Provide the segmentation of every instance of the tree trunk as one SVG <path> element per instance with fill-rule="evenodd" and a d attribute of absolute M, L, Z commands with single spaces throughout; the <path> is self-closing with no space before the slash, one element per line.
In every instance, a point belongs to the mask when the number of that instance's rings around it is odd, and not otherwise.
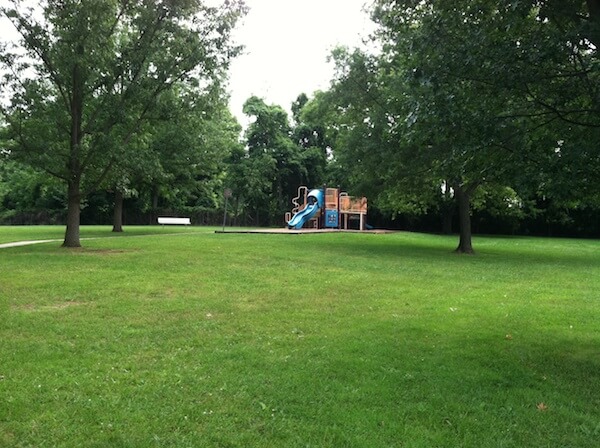
<path fill-rule="evenodd" d="M 112 232 L 123 232 L 122 221 L 123 223 L 123 205 L 124 199 L 122 191 L 118 189 L 115 189 L 114 207 L 113 220 L 113 227 Z"/>
<path fill-rule="evenodd" d="M 152 205 L 151 220 L 150 224 L 157 224 L 158 212 L 159 195 L 158 188 L 153 188 L 152 193 Z"/>
<path fill-rule="evenodd" d="M 455 186 L 455 196 L 458 202 L 458 209 L 460 233 L 459 244 L 456 250 L 457 253 L 469 254 L 473 254 L 474 252 L 472 245 L 472 240 L 470 198 L 470 192 L 462 186 Z"/>
<path fill-rule="evenodd" d="M 68 165 L 69 169 L 68 192 L 68 200 L 67 223 L 63 247 L 81 247 L 80 240 L 81 182 L 82 171 L 80 146 L 82 138 L 83 94 L 83 78 L 79 65 L 75 64 L 73 70 L 73 77 L 72 94 L 70 108 L 71 119 L 70 140 L 70 152 Z M 76 51 L 78 55 L 83 55 L 84 51 L 83 47 L 80 43 L 77 47 Z"/>
<path fill-rule="evenodd" d="M 81 200 L 80 183 L 79 178 L 76 178 L 68 182 L 68 198 L 67 221 L 65 236 L 64 241 L 62 246 L 72 248 L 81 247 L 80 240 L 80 206 Z"/>

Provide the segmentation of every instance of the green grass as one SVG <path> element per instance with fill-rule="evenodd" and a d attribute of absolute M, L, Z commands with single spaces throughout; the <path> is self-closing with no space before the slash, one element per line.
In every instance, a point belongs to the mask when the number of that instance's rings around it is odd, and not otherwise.
<path fill-rule="evenodd" d="M 185 226 L 132 226 L 126 227 L 126 231 L 122 233 L 111 233 L 112 226 L 81 226 L 81 237 L 83 240 L 91 238 L 106 237 L 113 237 L 115 238 L 142 235 L 207 232 L 209 228 Z M 65 226 L 0 226 L 0 244 L 21 241 L 48 240 L 56 239 L 63 241 L 65 233 Z"/>
<path fill-rule="evenodd" d="M 210 228 L 148 228 L 127 229 L 124 236 L 84 241 L 84 249 L 61 249 L 58 242 L 0 250 L 0 446 L 19 447 L 594 447 L 600 438 L 600 241 L 520 238 L 474 238 L 476 256 L 455 256 L 456 238 L 403 233 L 381 235 L 361 234 L 269 235 L 214 234 Z M 7 228 L 21 239 L 45 239 L 55 229 Z M 109 229 L 84 228 L 81 235 L 111 236 Z M 136 237 L 145 232 L 162 234 Z"/>

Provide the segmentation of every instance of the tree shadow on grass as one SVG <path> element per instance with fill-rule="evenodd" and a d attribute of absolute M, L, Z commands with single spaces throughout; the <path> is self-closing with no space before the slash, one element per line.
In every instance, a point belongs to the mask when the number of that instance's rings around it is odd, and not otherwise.
<path fill-rule="evenodd" d="M 534 337 L 517 342 L 504 340 L 488 332 L 475 339 L 465 341 L 460 334 L 446 334 L 443 338 L 425 337 L 427 332 L 378 323 L 358 329 L 345 327 L 327 344 L 338 349 L 328 351 L 328 359 L 317 362 L 309 359 L 304 368 L 315 369 L 310 377 L 330 379 L 326 386 L 321 382 L 315 383 L 324 389 L 323 396 L 335 391 L 341 401 L 330 399 L 336 403 L 349 403 L 361 407 L 361 415 L 374 416 L 379 432 L 390 432 L 389 437 L 404 432 L 408 441 L 440 437 L 446 441 L 439 446 L 592 446 L 600 426 L 596 411 L 600 403 L 600 361 L 597 350 L 597 341 L 568 339 L 553 335 Z M 407 427 L 425 427 L 426 434 L 411 433 Z M 362 425 L 367 424 L 357 417 L 347 425 Z"/>
<path fill-rule="evenodd" d="M 449 237 L 432 236 L 419 241 L 393 238 L 388 238 L 389 235 L 376 235 L 371 237 L 353 241 L 347 239 L 331 240 L 315 243 L 320 250 L 326 250 L 345 256 L 363 256 L 368 258 L 380 256 L 391 259 L 407 259 L 437 261 L 451 265 L 455 263 L 474 265 L 492 263 L 508 264 L 513 263 L 521 264 L 554 265 L 567 264 L 574 267 L 600 268 L 600 257 L 594 248 L 584 251 L 576 249 L 577 240 L 557 240 L 539 239 L 539 241 L 514 237 L 507 237 L 501 238 L 491 237 L 480 243 L 475 242 L 475 256 L 454 253 L 456 241 Z M 501 240 L 502 244 L 490 244 L 496 240 Z M 585 240 L 589 244 L 594 244 L 594 241 Z"/>

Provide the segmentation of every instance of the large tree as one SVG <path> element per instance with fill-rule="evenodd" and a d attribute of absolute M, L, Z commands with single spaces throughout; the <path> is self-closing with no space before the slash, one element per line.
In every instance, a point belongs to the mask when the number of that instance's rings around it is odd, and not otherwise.
<path fill-rule="evenodd" d="M 118 165 L 138 134 L 156 106 L 158 97 L 178 82 L 196 79 L 199 86 L 207 86 L 222 79 L 229 60 L 238 49 L 230 43 L 230 32 L 245 9 L 242 0 L 230 0 L 217 7 L 210 7 L 198 0 L 172 1 L 85 0 L 45 1 L 34 11 L 18 0 L 10 0 L 0 8 L 0 12 L 11 20 L 22 37 L 14 51 L 5 48 L 2 52 L 2 62 L 10 71 L 2 86 L 10 93 L 10 103 L 5 109 L 13 143 L 11 150 L 14 157 L 61 179 L 68 185 L 68 212 L 64 246 L 78 248 L 80 205 L 83 197 L 101 183 L 114 166 Z"/>
<path fill-rule="evenodd" d="M 225 169 L 225 160 L 238 144 L 241 128 L 229 110 L 226 97 L 220 92 L 215 92 L 211 95 L 198 95 L 193 91 L 188 91 L 172 97 L 166 105 L 171 105 L 163 111 L 168 114 L 156 125 L 151 142 L 151 147 L 159 157 L 158 161 L 160 169 L 151 176 L 152 203 L 157 206 L 162 205 L 179 211 L 186 210 L 190 212 L 204 208 L 211 208 L 215 209 L 219 206 Z"/>
<path fill-rule="evenodd" d="M 568 198 L 596 195 L 585 191 L 598 167 L 600 135 L 600 69 L 597 46 L 600 18 L 597 1 L 501 1 L 478 0 L 413 2 L 409 1 L 391 2 L 378 0 L 373 16 L 382 26 L 380 31 L 386 61 L 394 61 L 393 70 L 399 69 L 410 82 L 405 91 L 410 107 L 406 114 L 404 142 L 416 134 L 420 154 L 431 158 L 428 166 L 453 181 L 461 213 L 461 234 L 460 251 L 469 251 L 468 214 L 464 208 L 475 189 L 485 183 L 496 182 L 522 185 L 533 177 L 539 179 L 538 185 L 546 194 Z"/>
<path fill-rule="evenodd" d="M 374 3 L 373 18 L 379 25 L 376 40 L 381 51 L 375 56 L 339 51 L 336 55 L 339 69 L 331 93 L 337 116 L 337 161 L 345 163 L 347 172 L 371 187 L 388 204 L 404 207 L 410 203 L 429 207 L 431 191 L 448 184 L 459 206 L 461 229 L 458 252 L 472 252 L 470 221 L 471 199 L 478 190 L 537 182 L 537 189 L 581 193 L 597 171 L 600 83 L 597 57 L 598 1 L 515 1 L 466 0 L 450 1 L 379 0 Z M 553 178 L 558 172 L 565 173 L 559 183 Z"/>
<path fill-rule="evenodd" d="M 274 221 L 281 222 L 288 202 L 305 178 L 305 168 L 302 163 L 299 146 L 292 140 L 292 131 L 287 114 L 281 106 L 266 104 L 262 98 L 252 97 L 245 102 L 243 112 L 254 119 L 246 131 L 248 155 L 246 162 L 248 184 L 245 194 L 257 214 L 257 222 L 261 214 L 268 219 L 262 221 L 269 225 Z"/>
<path fill-rule="evenodd" d="M 135 154 L 144 157 L 125 158 L 109 177 L 106 187 L 114 192 L 115 202 L 113 232 L 122 229 L 123 199 L 127 196 L 136 196 L 145 204 L 144 211 L 151 211 L 154 223 L 159 209 L 169 213 L 193 213 L 203 209 L 218 208 L 225 168 L 225 160 L 238 142 L 241 128 L 229 110 L 226 95 L 221 86 L 216 85 L 210 90 L 199 91 L 195 86 L 179 84 L 176 88 L 162 94 L 158 100 L 158 107 L 146 126 L 141 138 L 133 142 L 137 147 Z"/>
<path fill-rule="evenodd" d="M 293 123 L 290 123 L 287 112 L 280 105 L 266 104 L 262 98 L 251 97 L 244 104 L 244 111 L 252 120 L 244 135 L 246 148 L 236 147 L 229 157 L 226 184 L 234 194 L 234 213 L 236 217 L 245 210 L 255 225 L 281 224 L 285 213 L 291 206 L 290 200 L 296 195 L 299 186 L 319 187 L 326 180 L 327 150 L 329 146 L 322 126 L 314 116 L 304 114 L 304 107 L 310 102 L 305 94 L 300 94 L 292 105 Z"/>
<path fill-rule="evenodd" d="M 292 132 L 292 138 L 299 147 L 301 162 L 304 168 L 301 182 L 311 188 L 315 188 L 325 183 L 329 180 L 327 171 L 328 161 L 327 162 L 328 153 L 331 149 L 331 142 L 328 140 L 325 129 L 326 123 L 320 120 L 318 115 L 312 114 L 310 108 L 305 107 L 310 103 L 307 94 L 301 93 L 292 105 L 292 111 L 294 120 L 294 124 Z"/>

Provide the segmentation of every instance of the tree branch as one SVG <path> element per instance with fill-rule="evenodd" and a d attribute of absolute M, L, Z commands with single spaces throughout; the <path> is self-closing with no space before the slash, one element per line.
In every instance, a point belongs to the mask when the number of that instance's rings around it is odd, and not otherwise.
<path fill-rule="evenodd" d="M 122 104 L 141 75 L 142 69 L 145 65 L 150 53 L 149 51 L 142 51 L 143 47 L 149 45 L 153 40 L 161 25 L 168 15 L 164 12 L 157 17 L 151 27 L 143 29 L 139 37 L 128 54 L 143 53 L 143 59 L 139 61 L 137 69 L 128 81 L 127 86 L 120 94 Z M 122 63 L 125 55 L 121 55 L 121 58 L 115 74 L 111 82 L 106 85 L 106 93 L 101 103 L 96 109 L 89 119 L 87 124 L 83 130 L 84 135 L 91 133 L 91 129 L 96 121 L 100 110 L 105 110 L 106 102 L 110 97 L 110 92 L 114 91 L 116 85 L 121 80 L 122 86 L 126 85 Z M 118 122 L 116 115 L 113 115 L 108 130 Z M 119 13 L 119 17 L 124 13 L 124 9 L 128 2 L 123 2 L 123 8 Z M 103 83 L 100 83 L 94 87 L 94 91 L 101 87 Z"/>
<path fill-rule="evenodd" d="M 44 49 L 44 44 L 34 31 L 34 28 L 38 27 L 44 29 L 38 24 L 29 23 L 24 16 L 19 14 L 14 10 L 14 16 L 10 17 L 4 8 L 5 15 L 9 18 L 19 33 L 27 43 L 31 51 L 33 51 L 42 61 L 48 71 L 49 76 L 53 83 L 56 87 L 63 101 L 66 110 L 69 110 L 70 105 L 70 101 L 64 85 L 60 80 L 58 75 L 50 58 Z"/>
<path fill-rule="evenodd" d="M 586 109 L 562 110 L 542 100 L 533 93 L 527 85 L 526 89 L 529 95 L 533 100 L 535 102 L 557 116 L 558 118 L 567 123 L 579 126 L 595 128 L 600 128 L 600 122 L 596 123 L 586 122 L 567 117 L 568 115 L 579 114 L 588 114 L 599 115 L 600 111 L 593 109 Z"/>

